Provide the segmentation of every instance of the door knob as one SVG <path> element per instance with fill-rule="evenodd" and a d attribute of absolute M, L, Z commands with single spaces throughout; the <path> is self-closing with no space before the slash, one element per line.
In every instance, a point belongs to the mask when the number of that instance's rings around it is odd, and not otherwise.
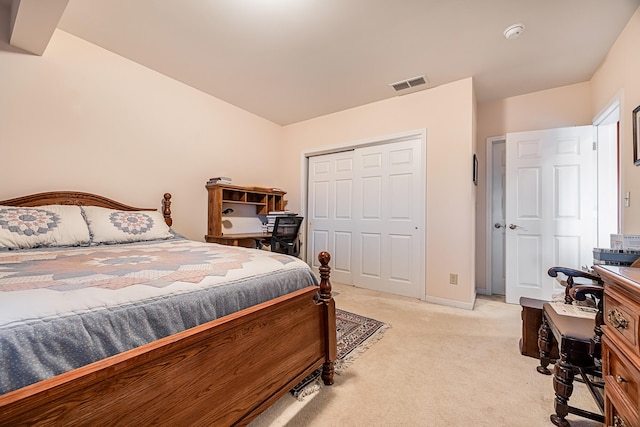
<path fill-rule="evenodd" d="M 494 226 L 494 228 L 498 229 L 502 227 L 506 227 L 506 223 L 505 225 L 499 223 L 495 223 Z"/>
<path fill-rule="evenodd" d="M 515 230 L 518 226 L 514 224 L 510 224 L 509 227 L 511 230 Z"/>

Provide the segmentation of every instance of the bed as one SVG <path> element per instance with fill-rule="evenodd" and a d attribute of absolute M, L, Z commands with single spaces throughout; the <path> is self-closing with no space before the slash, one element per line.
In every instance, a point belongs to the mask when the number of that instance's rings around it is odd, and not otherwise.
<path fill-rule="evenodd" d="M 134 207 L 94 194 L 78 192 L 49 192 L 0 201 L 0 425 L 245 425 L 320 366 L 325 385 L 333 384 L 333 365 L 336 358 L 336 332 L 335 305 L 331 294 L 329 253 L 319 253 L 319 283 L 307 265 L 292 257 L 253 249 L 237 248 L 187 240 L 171 230 L 171 194 L 164 194 L 161 211 Z M 25 229 L 23 219 L 31 221 Z"/>

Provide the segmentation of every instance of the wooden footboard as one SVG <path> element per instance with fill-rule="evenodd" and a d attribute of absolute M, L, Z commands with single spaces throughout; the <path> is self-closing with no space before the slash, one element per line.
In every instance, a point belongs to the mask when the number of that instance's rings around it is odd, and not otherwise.
<path fill-rule="evenodd" d="M 322 265 L 320 289 L 312 286 L 89 365 L 0 396 L 0 426 L 36 425 L 207 425 L 245 425 L 319 366 L 323 366 L 323 379 L 326 384 L 333 384 L 333 363 L 336 357 L 336 331 L 335 308 L 329 278 L 329 253 L 323 252 L 319 256 Z"/>

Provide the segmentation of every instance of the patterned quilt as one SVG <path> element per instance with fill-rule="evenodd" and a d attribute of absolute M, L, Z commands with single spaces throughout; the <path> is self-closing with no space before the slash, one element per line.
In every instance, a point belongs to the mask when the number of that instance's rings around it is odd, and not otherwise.
<path fill-rule="evenodd" d="M 0 359 L 3 363 L 0 372 L 0 394 L 155 340 L 310 285 L 317 285 L 317 280 L 308 265 L 296 258 L 265 251 L 197 242 L 181 239 L 167 241 L 74 248 L 0 252 Z"/>

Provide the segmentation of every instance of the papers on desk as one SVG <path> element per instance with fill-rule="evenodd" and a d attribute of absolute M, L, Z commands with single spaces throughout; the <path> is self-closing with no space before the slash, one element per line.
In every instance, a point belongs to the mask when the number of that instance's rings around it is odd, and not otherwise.
<path fill-rule="evenodd" d="M 572 304 L 567 304 L 563 302 L 555 301 L 550 303 L 551 306 L 558 314 L 576 317 L 585 318 L 595 319 L 597 312 L 597 308 Z"/>

